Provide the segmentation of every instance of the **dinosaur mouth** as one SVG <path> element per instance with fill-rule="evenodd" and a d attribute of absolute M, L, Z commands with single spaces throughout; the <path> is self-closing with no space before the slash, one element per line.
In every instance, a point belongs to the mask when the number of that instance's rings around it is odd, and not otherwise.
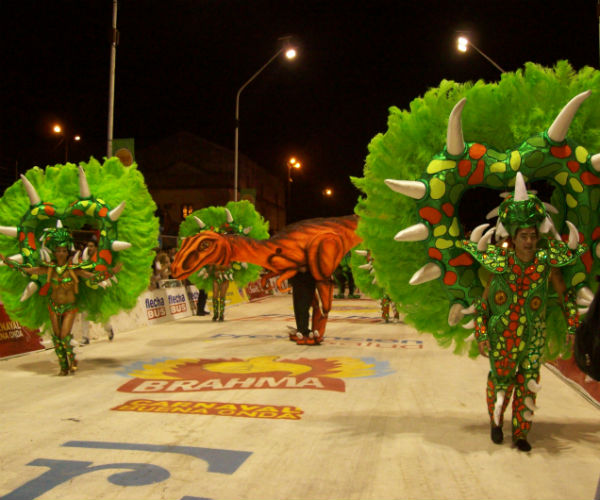
<path fill-rule="evenodd" d="M 202 267 L 199 263 L 199 252 L 195 251 L 190 253 L 184 258 L 181 263 L 178 258 L 173 262 L 171 267 L 173 278 L 181 280 L 186 278 L 190 275 L 197 269 Z"/>

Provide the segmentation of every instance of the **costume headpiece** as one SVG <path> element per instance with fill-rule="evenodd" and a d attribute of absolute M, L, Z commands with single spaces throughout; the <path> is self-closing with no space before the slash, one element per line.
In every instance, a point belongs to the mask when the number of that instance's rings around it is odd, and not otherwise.
<path fill-rule="evenodd" d="M 70 250 L 73 245 L 73 241 L 71 233 L 61 225 L 63 224 L 58 219 L 56 228 L 49 229 L 44 241 L 45 245 L 52 251 L 59 247 L 66 247 Z"/>
<path fill-rule="evenodd" d="M 533 227 L 539 230 L 541 225 L 547 216 L 545 206 L 539 198 L 533 194 L 527 192 L 524 180 L 521 173 L 517 171 L 514 195 L 510 195 L 501 203 L 498 214 L 499 220 L 513 239 L 518 228 Z"/>

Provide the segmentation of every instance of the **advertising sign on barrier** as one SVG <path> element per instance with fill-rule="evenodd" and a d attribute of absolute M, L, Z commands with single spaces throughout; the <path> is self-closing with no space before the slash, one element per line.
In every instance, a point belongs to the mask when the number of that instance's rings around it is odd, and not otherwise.
<path fill-rule="evenodd" d="M 167 297 L 168 306 L 171 314 L 174 319 L 177 319 L 190 316 L 192 315 L 192 310 L 185 287 L 181 286 L 179 287 L 173 287 L 165 288 L 165 290 Z"/>
<path fill-rule="evenodd" d="M 165 289 L 156 289 L 144 292 L 137 301 L 142 303 L 142 305 L 145 310 L 145 315 L 149 325 L 169 321 L 173 319 L 169 305 L 167 294 Z"/>
<path fill-rule="evenodd" d="M 4 357 L 44 349 L 41 338 L 36 331 L 32 331 L 22 326 L 18 323 L 10 319 L 5 310 L 3 305 L 0 303 L 0 357 Z"/>

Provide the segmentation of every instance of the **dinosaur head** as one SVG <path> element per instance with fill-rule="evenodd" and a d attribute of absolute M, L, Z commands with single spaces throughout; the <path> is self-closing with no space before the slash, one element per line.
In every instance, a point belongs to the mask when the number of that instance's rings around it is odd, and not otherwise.
<path fill-rule="evenodd" d="M 231 246 L 226 236 L 217 233 L 212 231 L 207 230 L 184 239 L 180 248 L 175 257 L 171 267 L 172 274 L 175 279 L 183 279 L 207 265 L 229 265 L 231 260 Z"/>

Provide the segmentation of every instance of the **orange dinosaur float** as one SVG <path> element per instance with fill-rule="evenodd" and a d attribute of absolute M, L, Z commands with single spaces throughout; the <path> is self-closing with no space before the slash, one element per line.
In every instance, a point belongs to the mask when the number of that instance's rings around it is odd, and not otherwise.
<path fill-rule="evenodd" d="M 343 217 L 309 219 L 288 226 L 268 240 L 257 240 L 243 236 L 230 234 L 218 234 L 209 230 L 202 231 L 197 234 L 184 239 L 171 267 L 173 278 L 184 279 L 208 265 L 229 265 L 234 261 L 251 263 L 262 266 L 272 272 L 269 276 L 278 276 L 277 285 L 281 291 L 283 281 L 292 277 L 304 266 L 316 280 L 316 289 L 313 304 L 312 329 L 315 336 L 315 343 L 320 343 L 324 335 L 328 315 L 332 305 L 333 285 L 332 276 L 344 255 L 362 240 L 355 233 L 358 220 L 357 215 Z"/>

